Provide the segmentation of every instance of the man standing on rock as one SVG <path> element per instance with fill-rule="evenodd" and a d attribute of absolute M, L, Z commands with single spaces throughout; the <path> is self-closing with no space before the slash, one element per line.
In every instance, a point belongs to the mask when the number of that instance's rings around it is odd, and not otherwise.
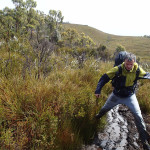
<path fill-rule="evenodd" d="M 137 82 L 138 79 L 150 79 L 150 73 L 146 73 L 141 67 L 140 68 L 136 62 L 136 57 L 134 54 L 128 53 L 127 53 L 125 57 L 125 61 L 120 65 L 113 68 L 107 72 L 101 77 L 99 81 L 95 92 L 95 96 L 98 98 L 100 97 L 100 93 L 103 86 L 110 80 L 112 80 L 112 84 L 114 88 L 113 92 L 111 94 L 104 105 L 100 111 L 96 116 L 96 119 L 100 119 L 103 115 L 115 106 L 119 104 L 123 104 L 127 106 L 130 110 L 132 113 L 134 117 L 136 126 L 138 130 L 141 141 L 143 145 L 144 150 L 150 150 L 150 146 L 148 142 L 150 139 L 150 137 L 146 130 L 146 128 L 141 112 L 135 93 L 135 89 Z"/>

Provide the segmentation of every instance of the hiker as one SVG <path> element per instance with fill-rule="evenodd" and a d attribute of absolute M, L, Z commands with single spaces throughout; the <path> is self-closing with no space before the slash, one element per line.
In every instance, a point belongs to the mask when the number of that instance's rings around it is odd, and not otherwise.
<path fill-rule="evenodd" d="M 126 53 L 125 59 L 123 63 L 121 65 L 113 67 L 112 69 L 107 72 L 101 77 L 99 81 L 95 92 L 95 95 L 98 99 L 100 96 L 101 90 L 104 85 L 111 80 L 112 80 L 114 89 L 113 91 L 100 111 L 95 117 L 97 118 L 95 119 L 100 119 L 103 115 L 115 106 L 119 104 L 123 104 L 127 106 L 129 108 L 133 115 L 135 120 L 135 123 L 139 133 L 139 136 L 143 145 L 144 150 L 150 150 L 150 146 L 148 142 L 149 142 L 150 137 L 147 131 L 146 132 L 146 128 L 141 112 L 135 93 L 135 90 L 138 78 L 139 79 L 150 79 L 150 73 L 145 72 L 136 62 L 136 57 L 134 54 L 130 53 Z"/>

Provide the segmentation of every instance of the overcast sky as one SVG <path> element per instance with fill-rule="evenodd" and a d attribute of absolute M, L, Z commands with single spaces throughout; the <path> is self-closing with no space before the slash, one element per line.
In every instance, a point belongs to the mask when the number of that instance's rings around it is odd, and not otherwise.
<path fill-rule="evenodd" d="M 65 22 L 80 24 L 87 25 L 95 28 L 104 32 L 116 35 L 133 36 L 137 36 L 150 35 L 150 0 L 34 0 L 38 3 L 36 9 L 42 11 L 46 14 L 48 14 L 49 10 L 53 9 L 54 10 L 60 10 L 62 13 Z M 2 9 L 7 6 L 12 9 L 14 5 L 13 6 L 12 0 L 0 0 L 0 9 Z"/>

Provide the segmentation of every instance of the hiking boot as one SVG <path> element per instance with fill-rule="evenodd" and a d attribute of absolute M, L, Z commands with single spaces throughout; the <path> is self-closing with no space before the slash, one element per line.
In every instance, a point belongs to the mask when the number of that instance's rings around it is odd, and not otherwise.
<path fill-rule="evenodd" d="M 97 114 L 96 114 L 95 118 L 98 119 L 100 119 L 105 113 L 105 111 L 101 111 Z"/>
<path fill-rule="evenodd" d="M 96 114 L 95 118 L 98 119 L 102 118 L 101 117 L 101 115 L 100 114 Z"/>
<path fill-rule="evenodd" d="M 143 145 L 143 149 L 146 150 L 150 150 L 150 144 L 149 146 L 148 142 L 145 142 Z"/>

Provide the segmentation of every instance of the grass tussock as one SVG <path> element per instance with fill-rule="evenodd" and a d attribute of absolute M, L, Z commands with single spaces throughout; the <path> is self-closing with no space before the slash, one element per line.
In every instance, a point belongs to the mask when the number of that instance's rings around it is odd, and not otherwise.
<path fill-rule="evenodd" d="M 149 93 L 150 85 L 150 81 L 148 80 L 144 80 L 139 84 L 141 84 L 138 91 L 137 96 L 140 106 L 142 110 L 142 112 L 147 113 L 145 114 L 150 114 L 150 91 Z"/>
<path fill-rule="evenodd" d="M 94 93 L 97 83 L 102 72 L 104 72 L 105 68 L 102 63 L 97 66 L 102 69 L 100 71 L 94 68 L 92 63 L 86 61 L 85 68 L 79 69 L 73 69 L 69 67 L 54 71 L 46 78 L 41 76 L 40 79 L 37 79 L 33 76 L 29 76 L 23 79 L 20 73 L 16 74 L 10 78 L 6 78 L 5 76 L 1 76 L 0 93 L 0 144 L 2 149 L 79 149 L 83 143 L 88 143 L 93 137 L 95 133 L 98 129 L 103 127 L 105 123 L 103 119 L 101 125 L 93 118 L 105 101 L 102 100 L 106 95 L 103 91 L 102 96 L 97 105 Z"/>

